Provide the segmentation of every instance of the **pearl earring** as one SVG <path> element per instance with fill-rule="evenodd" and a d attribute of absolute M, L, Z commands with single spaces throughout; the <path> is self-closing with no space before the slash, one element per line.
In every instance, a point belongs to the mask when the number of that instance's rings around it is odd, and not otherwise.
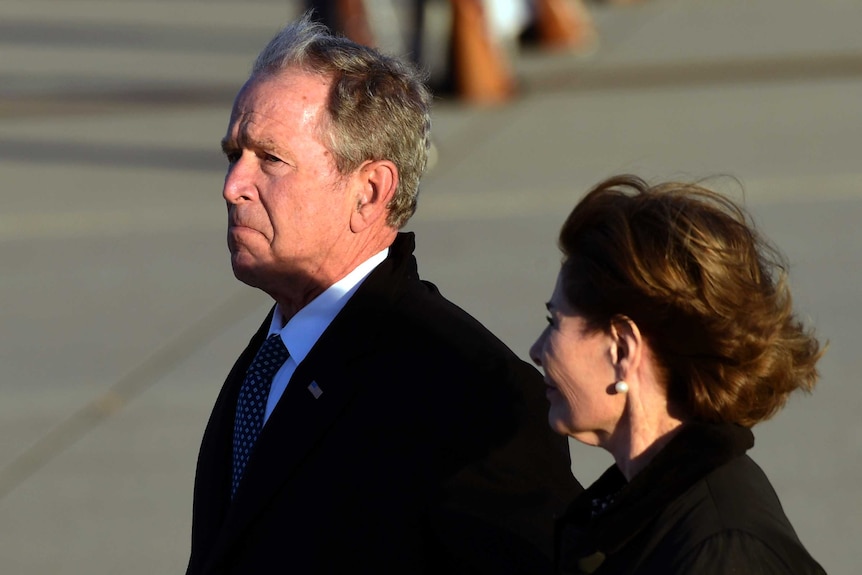
<path fill-rule="evenodd" d="M 624 393 L 628 392 L 629 388 L 628 384 L 624 381 L 620 379 L 614 386 L 615 391 L 620 394 L 624 394 Z"/>

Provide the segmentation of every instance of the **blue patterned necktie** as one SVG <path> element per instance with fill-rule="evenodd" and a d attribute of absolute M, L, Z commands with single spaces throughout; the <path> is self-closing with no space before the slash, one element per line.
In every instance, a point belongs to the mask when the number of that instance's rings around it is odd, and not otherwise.
<path fill-rule="evenodd" d="M 235 495 L 251 452 L 262 428 L 267 401 L 274 376 L 289 356 L 288 352 L 279 334 L 273 334 L 263 344 L 248 369 L 238 397 L 233 436 L 233 468 L 231 492 L 231 499 Z"/>

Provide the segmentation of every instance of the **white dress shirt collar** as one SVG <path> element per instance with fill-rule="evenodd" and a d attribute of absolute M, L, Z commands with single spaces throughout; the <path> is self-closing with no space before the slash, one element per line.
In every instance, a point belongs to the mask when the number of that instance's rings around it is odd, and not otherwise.
<path fill-rule="evenodd" d="M 389 248 L 385 248 L 361 264 L 346 276 L 331 286 L 300 310 L 285 325 L 280 308 L 277 304 L 271 322 L 268 336 L 279 332 L 293 362 L 299 364 L 307 356 L 319 338 L 344 306 L 365 278 L 388 256 Z"/>

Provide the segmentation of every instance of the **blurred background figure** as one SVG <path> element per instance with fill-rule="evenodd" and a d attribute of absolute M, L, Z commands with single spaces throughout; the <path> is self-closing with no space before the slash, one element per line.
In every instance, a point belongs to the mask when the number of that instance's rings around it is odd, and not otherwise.
<path fill-rule="evenodd" d="M 511 61 L 522 46 L 534 46 L 544 50 L 586 51 L 593 48 L 598 36 L 590 14 L 582 0 L 416 0 L 405 2 L 389 0 L 307 0 L 306 7 L 314 12 L 315 18 L 334 30 L 360 43 L 381 48 L 386 52 L 404 55 L 429 70 L 432 86 L 438 94 L 451 95 L 463 101 L 478 104 L 494 104 L 506 102 L 517 94 L 518 84 Z"/>
<path fill-rule="evenodd" d="M 330 30 L 344 35 L 355 42 L 369 46 L 377 46 L 377 42 L 372 31 L 369 21 L 369 16 L 391 17 L 396 7 L 389 2 L 375 2 L 367 0 L 306 0 L 306 8 L 313 11 L 314 19 L 325 24 Z M 370 13 L 373 9 L 374 13 Z"/>

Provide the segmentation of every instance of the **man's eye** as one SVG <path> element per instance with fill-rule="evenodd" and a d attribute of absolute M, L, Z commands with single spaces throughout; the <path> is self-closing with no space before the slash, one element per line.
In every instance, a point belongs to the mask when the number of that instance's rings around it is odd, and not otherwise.
<path fill-rule="evenodd" d="M 229 152 L 225 152 L 225 156 L 230 164 L 232 164 L 236 163 L 239 159 L 241 155 L 241 153 L 236 151 L 233 151 Z"/>
<path fill-rule="evenodd" d="M 269 163 L 282 163 L 281 159 L 273 155 L 269 154 L 263 154 L 262 156 L 264 160 L 265 161 Z"/>

